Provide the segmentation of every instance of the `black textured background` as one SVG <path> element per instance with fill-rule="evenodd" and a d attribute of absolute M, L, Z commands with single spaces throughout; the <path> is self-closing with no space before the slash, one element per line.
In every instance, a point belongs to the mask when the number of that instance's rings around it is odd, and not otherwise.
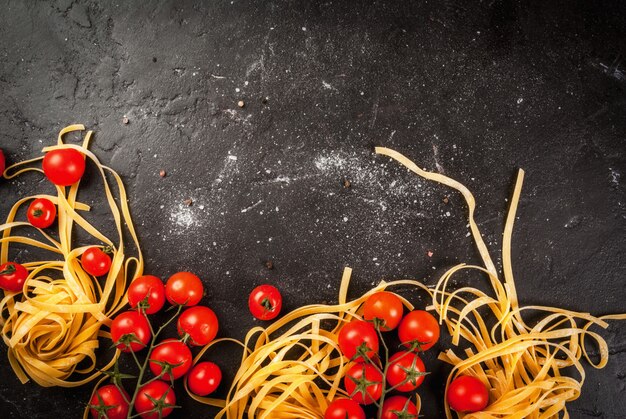
<path fill-rule="evenodd" d="M 411 175 L 386 158 L 373 156 L 371 146 L 382 145 L 398 149 L 429 170 L 438 170 L 468 185 L 478 200 L 477 220 L 496 259 L 512 181 L 519 166 L 528 171 L 514 237 L 513 259 L 522 303 L 547 304 L 598 314 L 625 311 L 626 194 L 622 177 L 626 173 L 625 2 L 616 1 L 519 1 L 311 2 L 245 1 L 89 2 L 65 0 L 52 2 L 0 1 L 0 144 L 11 162 L 37 156 L 63 126 L 78 121 L 97 131 L 91 150 L 123 176 L 147 261 L 146 271 L 166 278 L 177 270 L 193 270 L 203 278 L 207 292 L 204 302 L 219 314 L 222 336 L 242 337 L 256 323 L 247 312 L 246 298 L 250 288 L 266 280 L 281 287 L 288 310 L 309 303 L 335 300 L 343 266 L 354 267 L 352 292 L 356 295 L 383 278 L 417 277 L 431 284 L 453 263 L 479 261 L 466 229 L 465 207 L 459 195 L 451 193 L 448 205 L 441 201 L 450 191 Z M 4 344 L 0 352 L 0 417 L 79 417 L 91 389 L 46 389 L 19 383 L 8 366 Z M 626 326 L 614 323 L 605 333 L 613 356 L 604 371 L 589 369 L 581 398 L 569 406 L 572 417 L 624 418 Z M 0 185 L 0 214 L 3 218 L 15 199 L 37 191 L 53 191 L 48 183 L 33 175 Z M 427 418 L 441 417 L 442 366 L 430 357 L 426 363 L 435 372 L 421 389 Z M 81 197 L 95 206 L 93 220 L 106 231 L 111 231 L 95 184 Z M 211 416 L 213 411 L 181 396 L 182 409 L 176 417 Z M 209 355 L 228 369 L 237 356 L 230 348 Z M 33 255 L 25 249 L 15 256 L 26 260 Z M 264 268 L 267 259 L 274 260 L 274 270 Z M 348 190 L 341 185 L 346 178 L 353 184 Z"/>

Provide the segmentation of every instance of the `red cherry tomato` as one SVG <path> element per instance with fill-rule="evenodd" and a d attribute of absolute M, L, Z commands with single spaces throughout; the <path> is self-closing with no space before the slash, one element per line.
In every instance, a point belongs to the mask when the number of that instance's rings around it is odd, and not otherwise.
<path fill-rule="evenodd" d="M 180 316 L 177 323 L 178 334 L 183 338 L 188 335 L 190 339 L 190 343 L 195 346 L 203 346 L 211 342 L 215 337 L 218 331 L 219 325 L 217 317 L 213 311 L 209 308 L 204 306 L 197 306 L 186 309 Z"/>
<path fill-rule="evenodd" d="M 324 419 L 366 419 L 365 413 L 358 403 L 350 399 L 341 398 L 343 399 L 336 399 L 331 403 L 329 405 L 324 414 Z"/>
<path fill-rule="evenodd" d="M 418 413 L 416 405 L 407 398 L 402 396 L 393 396 L 384 400 L 381 419 L 388 419 L 411 418 L 418 418 Z"/>
<path fill-rule="evenodd" d="M 401 343 L 410 348 L 415 347 L 424 351 L 429 349 L 438 341 L 440 334 L 440 328 L 438 323 L 434 316 L 427 312 L 422 310 L 415 310 L 408 313 L 401 321 L 398 331 L 399 338 Z"/>
<path fill-rule="evenodd" d="M 168 406 L 174 406 L 176 402 L 176 397 L 173 388 L 165 382 L 160 380 L 155 380 L 143 385 L 139 390 L 134 405 L 136 412 L 144 419 L 154 419 L 166 417 L 172 413 L 173 408 Z M 156 411 L 151 411 L 156 408 Z"/>
<path fill-rule="evenodd" d="M 145 275 L 139 277 L 132 281 L 128 289 L 127 294 L 128 301 L 131 307 L 135 308 L 140 304 L 144 309 L 146 314 L 153 314 L 161 310 L 165 301 L 165 288 L 163 283 L 160 278 L 150 275 Z"/>
<path fill-rule="evenodd" d="M 149 323 L 145 316 L 141 313 L 137 311 L 128 311 L 120 314 L 112 321 L 111 328 L 111 335 L 114 343 L 120 342 L 120 339 L 124 340 L 128 339 L 128 345 L 122 341 L 116 346 L 123 352 L 136 352 L 144 348 L 149 344 L 151 337 L 151 332 Z M 129 338 L 134 335 L 134 339 Z"/>
<path fill-rule="evenodd" d="M 489 396 L 488 391 L 484 384 L 478 379 L 472 376 L 459 376 L 450 383 L 446 395 L 448 403 L 453 410 L 462 413 L 467 413 L 480 411 L 486 408 L 489 402 Z"/>
<path fill-rule="evenodd" d="M 219 366 L 211 362 L 201 362 L 194 366 L 189 373 L 187 377 L 187 384 L 191 392 L 202 397 L 206 396 L 214 392 L 219 386 L 222 378 L 222 374 Z"/>
<path fill-rule="evenodd" d="M 278 316 L 282 307 L 282 297 L 278 289 L 270 285 L 265 284 L 257 287 L 250 294 L 248 302 L 249 309 L 254 317 L 260 320 L 271 320 Z"/>
<path fill-rule="evenodd" d="M 379 342 L 377 332 L 371 324 L 365 321 L 359 320 L 353 320 L 343 326 L 338 335 L 338 344 L 341 351 L 344 356 L 351 359 L 356 355 L 360 348 L 367 349 L 365 353 L 371 360 L 378 352 L 379 348 Z M 364 362 L 363 356 L 357 356 L 354 360 L 358 362 Z"/>
<path fill-rule="evenodd" d="M 54 184 L 60 186 L 68 186 L 73 184 L 80 180 L 85 170 L 85 159 L 83 154 L 74 149 L 58 149 L 47 152 L 44 157 L 42 166 L 45 176 Z"/>
<path fill-rule="evenodd" d="M 1 178 L 3 174 L 5 169 L 5 158 L 2 149 L 0 149 L 0 176 Z"/>
<path fill-rule="evenodd" d="M 385 291 L 381 291 L 373 294 L 367 299 L 363 305 L 363 317 L 365 320 L 372 321 L 379 323 L 381 331 L 387 331 L 395 329 L 397 327 L 401 320 L 403 312 L 403 305 L 400 299 L 393 293 Z"/>
<path fill-rule="evenodd" d="M 344 380 L 344 387 L 348 394 L 350 394 L 352 400 L 360 404 L 368 405 L 373 403 L 381 397 L 382 391 L 382 384 L 383 378 L 381 373 L 371 364 L 357 363 L 352 366 L 346 373 Z"/>
<path fill-rule="evenodd" d="M 57 213 L 56 206 L 49 200 L 45 198 L 36 198 L 29 206 L 27 213 L 28 221 L 34 226 L 38 228 L 45 228 L 49 227 L 54 223 Z"/>
<path fill-rule="evenodd" d="M 193 306 L 199 303 L 203 295 L 203 285 L 199 277 L 192 273 L 188 272 L 178 272 L 171 276 L 166 283 L 166 297 L 168 302 L 173 305 L 178 305 Z"/>
<path fill-rule="evenodd" d="M 426 374 L 425 369 L 425 365 L 417 353 L 406 351 L 395 353 L 389 360 L 389 364 L 386 376 L 387 381 L 389 385 L 399 391 L 406 392 L 412 391 L 419 387 L 422 383 Z M 399 384 L 403 382 L 405 384 Z"/>
<path fill-rule="evenodd" d="M 0 288 L 1 288 L 7 291 L 18 292 L 22 291 L 24 283 L 28 276 L 28 271 L 23 265 L 13 262 L 6 262 L 0 266 Z"/>
<path fill-rule="evenodd" d="M 99 247 L 90 247 L 81 255 L 81 263 L 84 270 L 88 273 L 94 276 L 101 276 L 106 274 L 109 272 L 111 265 L 111 257 Z"/>
<path fill-rule="evenodd" d="M 91 399 L 89 405 L 92 418 L 95 419 L 105 418 L 112 419 L 124 419 L 127 417 L 129 409 L 129 403 L 125 400 L 131 400 L 131 399 L 126 391 L 120 389 L 113 384 L 109 384 L 97 389 L 96 392 Z"/>
<path fill-rule="evenodd" d="M 168 364 L 171 372 L 164 372 L 160 378 L 166 381 L 170 381 L 173 377 L 174 380 L 179 378 L 188 372 L 192 363 L 192 355 L 190 349 L 181 341 L 173 339 L 166 339 L 155 346 L 150 356 L 150 368 L 155 376 L 159 376 L 166 366 L 160 364 Z"/>

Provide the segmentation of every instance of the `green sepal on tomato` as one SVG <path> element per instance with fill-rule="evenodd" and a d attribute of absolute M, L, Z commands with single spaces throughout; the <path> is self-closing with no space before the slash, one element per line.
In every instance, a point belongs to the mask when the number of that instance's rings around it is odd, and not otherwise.
<path fill-rule="evenodd" d="M 177 329 L 180 337 L 184 340 L 195 346 L 204 346 L 211 342 L 217 334 L 219 327 L 219 323 L 216 315 L 210 308 L 203 306 L 195 306 L 189 308 L 182 312 L 177 321 Z"/>
<path fill-rule="evenodd" d="M 382 394 L 383 386 L 383 377 L 379 370 L 371 364 L 367 363 L 356 363 L 348 369 L 344 377 L 344 387 L 352 400 L 360 404 L 369 405 L 379 400 Z"/>
<path fill-rule="evenodd" d="M 0 266 L 0 288 L 1 288 L 7 291 L 16 292 L 22 292 L 24 284 L 28 276 L 28 270 L 23 265 L 13 262 L 6 262 Z"/>
<path fill-rule="evenodd" d="M 393 293 L 385 291 L 375 293 L 368 297 L 362 307 L 364 320 L 370 321 L 382 331 L 389 331 L 395 329 L 401 321 L 403 313 L 403 305 L 401 300 Z"/>
<path fill-rule="evenodd" d="M 124 389 L 119 388 L 113 384 L 109 384 L 98 388 L 89 402 L 89 410 L 93 419 L 100 419 L 104 418 L 113 419 L 126 419 L 129 411 L 129 403 L 126 401 L 131 399 Z"/>
<path fill-rule="evenodd" d="M 111 338 L 115 345 L 123 352 L 138 352 L 149 345 L 151 337 L 151 332 L 150 325 L 144 314 L 134 310 L 124 312 L 115 317 L 111 324 Z"/>
<path fill-rule="evenodd" d="M 173 305 L 181 305 L 190 307 L 198 304 L 202 298 L 204 290 L 203 285 L 199 277 L 190 272 L 178 272 L 171 276 L 167 281 L 165 288 L 165 294 L 168 302 Z"/>
<path fill-rule="evenodd" d="M 393 354 L 389 360 L 386 378 L 390 386 L 401 392 L 409 392 L 418 388 L 423 383 L 425 376 L 428 374 L 425 370 L 425 365 L 417 353 L 410 351 L 403 351 Z"/>
<path fill-rule="evenodd" d="M 171 414 L 176 403 L 176 397 L 173 388 L 165 382 L 160 380 L 155 380 L 144 384 L 139 390 L 134 405 L 135 411 L 144 419 L 158 419 L 166 417 Z"/>
<path fill-rule="evenodd" d="M 43 198 L 36 198 L 29 206 L 27 212 L 27 218 L 31 225 L 41 229 L 50 227 L 54 222 L 56 218 L 57 212 L 56 206 L 49 199 Z"/>
<path fill-rule="evenodd" d="M 400 324 L 398 330 L 399 340 L 403 345 L 411 350 L 415 350 L 426 351 L 436 344 L 440 336 L 440 327 L 435 317 L 426 311 L 422 310 L 414 310 L 405 315 Z"/>
<path fill-rule="evenodd" d="M 151 370 L 154 375 L 166 381 L 176 380 L 186 374 L 192 366 L 192 355 L 190 349 L 181 341 L 173 339 L 167 339 L 155 345 L 150 355 L 149 364 Z"/>
<path fill-rule="evenodd" d="M 248 301 L 249 310 L 254 317 L 260 320 L 272 320 L 278 316 L 282 308 L 282 297 L 278 289 L 272 285 L 264 284 L 255 288 L 250 295 Z"/>
<path fill-rule="evenodd" d="M 346 357 L 357 362 L 365 362 L 365 358 L 372 359 L 377 356 L 379 348 L 379 341 L 377 333 L 371 323 L 361 320 L 352 320 L 344 325 L 341 329 L 338 336 L 338 344 L 342 354 Z"/>
<path fill-rule="evenodd" d="M 383 404 L 382 409 L 381 419 L 418 419 L 418 411 L 416 405 L 407 398 L 403 396 L 393 396 L 386 399 Z"/>
<path fill-rule="evenodd" d="M 153 314 L 161 310 L 165 302 L 165 287 L 160 278 L 152 275 L 143 275 L 132 281 L 127 291 L 127 296 L 129 304 L 132 308 L 140 307 L 147 314 Z"/>

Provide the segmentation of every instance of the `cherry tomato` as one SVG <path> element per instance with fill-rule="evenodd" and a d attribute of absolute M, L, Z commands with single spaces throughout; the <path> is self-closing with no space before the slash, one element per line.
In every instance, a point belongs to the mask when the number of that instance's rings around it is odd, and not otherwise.
<path fill-rule="evenodd" d="M 83 269 L 88 273 L 94 276 L 101 276 L 106 274 L 109 272 L 111 265 L 111 259 L 106 250 L 104 251 L 99 247 L 90 247 L 81 255 L 81 261 Z"/>
<path fill-rule="evenodd" d="M 342 399 L 336 399 L 331 403 L 329 405 L 324 414 L 324 419 L 366 419 L 365 413 L 358 403 L 350 399 L 340 398 Z"/>
<path fill-rule="evenodd" d="M 173 388 L 165 382 L 160 380 L 155 380 L 143 385 L 139 390 L 134 405 L 136 412 L 144 419 L 154 419 L 166 417 L 172 413 L 173 409 L 171 406 L 175 406 L 176 398 Z"/>
<path fill-rule="evenodd" d="M 351 359 L 360 352 L 365 351 L 365 355 L 371 359 L 378 353 L 379 347 L 379 342 L 377 333 L 373 326 L 369 323 L 361 320 L 353 320 L 343 326 L 339 333 L 338 340 L 339 347 L 343 355 Z M 363 356 L 357 356 L 354 360 L 358 362 L 364 362 Z"/>
<path fill-rule="evenodd" d="M 393 330 L 397 327 L 401 320 L 403 312 L 403 305 L 400 299 L 394 294 L 390 292 L 383 291 L 372 294 L 363 305 L 363 319 L 376 322 L 380 324 L 380 330 L 385 331 Z"/>
<path fill-rule="evenodd" d="M 129 409 L 129 403 L 125 400 L 131 400 L 131 399 L 126 391 L 120 389 L 113 384 L 109 384 L 102 387 L 98 388 L 96 392 L 91 399 L 89 405 L 92 418 L 95 419 L 105 418 L 112 419 L 124 419 L 127 417 Z"/>
<path fill-rule="evenodd" d="M 249 309 L 254 317 L 260 320 L 271 320 L 278 316 L 282 307 L 282 297 L 278 289 L 270 285 L 265 284 L 257 287 L 250 294 L 248 302 Z"/>
<path fill-rule="evenodd" d="M 161 310 L 165 301 L 165 288 L 163 283 L 160 278 L 150 275 L 145 275 L 139 277 L 132 281 L 128 289 L 127 294 L 128 301 L 131 307 L 135 308 L 139 305 L 144 308 L 146 314 L 153 314 Z"/>
<path fill-rule="evenodd" d="M 29 206 L 27 213 L 28 220 L 34 227 L 41 228 L 46 228 L 51 226 L 55 220 L 57 211 L 55 205 L 49 200 L 45 198 L 36 198 Z"/>
<path fill-rule="evenodd" d="M 352 366 L 346 373 L 344 380 L 344 387 L 348 394 L 350 394 L 352 400 L 360 404 L 368 405 L 373 403 L 381 397 L 382 391 L 382 384 L 383 378 L 381 373 L 371 364 L 357 363 Z"/>
<path fill-rule="evenodd" d="M 446 395 L 448 403 L 453 410 L 462 413 L 467 413 L 480 411 L 486 408 L 489 402 L 489 396 L 488 391 L 482 381 L 472 376 L 459 376 L 450 383 Z"/>
<path fill-rule="evenodd" d="M 44 157 L 42 166 L 45 176 L 54 184 L 60 186 L 68 186 L 73 184 L 80 180 L 85 170 L 85 159 L 83 154 L 74 149 L 58 149 L 47 152 Z"/>
<path fill-rule="evenodd" d="M 217 317 L 213 311 L 209 308 L 204 306 L 196 306 L 187 309 L 181 314 L 177 322 L 177 327 L 179 335 L 184 338 L 187 334 L 190 339 L 190 343 L 195 346 L 203 346 L 211 342 L 215 337 L 218 331 L 219 326 Z"/>
<path fill-rule="evenodd" d="M 3 174 L 5 169 L 5 158 L 2 149 L 0 149 L 0 176 L 1 178 Z"/>
<path fill-rule="evenodd" d="M 201 362 L 194 366 L 189 373 L 187 377 L 187 384 L 191 392 L 199 396 L 206 396 L 214 392 L 219 387 L 222 377 L 221 369 L 215 363 L 209 362 Z"/>
<path fill-rule="evenodd" d="M 149 344 L 151 337 L 151 332 L 149 323 L 145 316 L 141 313 L 137 311 L 128 311 L 120 314 L 112 321 L 111 328 L 111 335 L 114 343 L 120 342 L 117 346 L 122 352 L 136 352 L 144 348 Z"/>
<path fill-rule="evenodd" d="M 159 376 L 164 368 L 171 369 L 171 372 L 164 372 L 161 378 L 166 381 L 170 381 L 173 377 L 174 380 L 179 378 L 188 372 L 192 363 L 192 355 L 190 349 L 181 341 L 173 339 L 166 339 L 155 346 L 150 356 L 150 368 L 155 376 Z M 168 367 L 160 364 L 168 364 Z"/>
<path fill-rule="evenodd" d="M 166 283 L 166 297 L 168 302 L 173 305 L 178 305 L 193 306 L 199 303 L 203 295 L 203 285 L 199 277 L 189 272 L 178 272 L 171 276 Z"/>
<path fill-rule="evenodd" d="M 409 419 L 418 418 L 418 413 L 416 405 L 407 398 L 402 396 L 393 396 L 384 400 L 381 419 L 398 419 L 403 418 Z"/>
<path fill-rule="evenodd" d="M 18 292 L 22 291 L 24 283 L 28 276 L 28 271 L 23 265 L 13 262 L 6 262 L 0 266 L 0 288 L 1 288 L 7 291 Z"/>
<path fill-rule="evenodd" d="M 395 353 L 389 360 L 389 364 L 386 376 L 387 381 L 389 385 L 399 391 L 406 392 L 412 391 L 421 385 L 426 374 L 425 369 L 425 365 L 417 353 L 406 351 Z M 405 384 L 399 384 L 403 382 Z"/>
<path fill-rule="evenodd" d="M 408 313 L 401 321 L 398 331 L 400 342 L 409 348 L 413 347 L 424 351 L 429 349 L 438 341 L 440 334 L 440 330 L 439 325 L 434 316 L 427 312 L 422 310 L 415 310 Z"/>

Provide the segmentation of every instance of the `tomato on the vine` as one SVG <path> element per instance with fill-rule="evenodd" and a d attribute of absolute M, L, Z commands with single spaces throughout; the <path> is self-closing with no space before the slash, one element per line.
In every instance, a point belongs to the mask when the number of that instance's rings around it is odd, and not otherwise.
<path fill-rule="evenodd" d="M 109 272 L 111 265 L 111 259 L 108 248 L 103 249 L 95 246 L 85 250 L 81 257 L 81 263 L 84 270 L 88 273 L 94 276 L 101 276 L 106 274 Z"/>
<path fill-rule="evenodd" d="M 51 226 L 55 222 L 57 211 L 56 206 L 49 200 L 45 198 L 36 198 L 29 206 L 27 212 L 28 221 L 35 227 L 44 229 Z"/>
<path fill-rule="evenodd" d="M 218 331 L 219 325 L 217 317 L 214 312 L 210 308 L 203 306 L 196 306 L 187 309 L 181 314 L 177 322 L 177 327 L 179 335 L 184 339 L 188 336 L 192 345 L 197 346 L 203 346 L 211 342 L 215 337 Z"/>
<path fill-rule="evenodd" d="M 403 312 L 403 305 L 401 300 L 393 293 L 385 291 L 380 291 L 369 296 L 363 305 L 363 319 L 374 322 L 378 324 L 381 331 L 387 331 L 395 329 L 401 321 Z"/>
<path fill-rule="evenodd" d="M 129 286 L 127 293 L 128 302 L 133 309 L 139 306 L 143 308 L 146 314 L 153 314 L 161 310 L 165 301 L 165 288 L 163 283 L 160 278 L 152 275 L 144 275 L 133 280 Z"/>
<path fill-rule="evenodd" d="M 418 419 L 418 413 L 416 405 L 407 398 L 402 396 L 393 396 L 384 400 L 382 411 L 381 419 Z"/>
<path fill-rule="evenodd" d="M 129 403 L 126 401 L 131 399 L 126 391 L 112 384 L 109 384 L 98 388 L 89 403 L 90 412 L 93 419 L 100 419 L 104 418 L 113 419 L 124 419 L 127 417 L 129 410 Z"/>
<path fill-rule="evenodd" d="M 136 352 L 144 348 L 149 344 L 151 337 L 151 330 L 148 321 L 144 315 L 137 311 L 128 311 L 120 314 L 112 321 L 111 328 L 111 336 L 113 341 L 122 352 Z"/>
<path fill-rule="evenodd" d="M 382 386 L 383 376 L 372 364 L 358 363 L 348 369 L 344 378 L 344 385 L 345 389 L 350 396 L 352 400 L 360 404 L 368 405 L 373 403 L 381 397 L 382 393 Z"/>
<path fill-rule="evenodd" d="M 426 374 L 425 369 L 425 365 L 417 353 L 409 351 L 396 352 L 390 359 L 386 375 L 387 382 L 398 391 L 405 392 L 413 391 L 421 385 Z"/>
<path fill-rule="evenodd" d="M 168 302 L 173 305 L 178 305 L 193 306 L 199 303 L 203 295 L 203 285 L 199 277 L 192 273 L 188 272 L 178 272 L 171 276 L 166 283 L 166 297 Z"/>
<path fill-rule="evenodd" d="M 68 186 L 73 184 L 80 180 L 85 170 L 85 158 L 83 154 L 74 149 L 68 148 L 58 149 L 47 152 L 44 157 L 42 165 L 45 176 L 54 184 L 60 186 Z"/>
<path fill-rule="evenodd" d="M 256 287 L 250 294 L 248 301 L 249 310 L 254 317 L 260 320 L 271 320 L 278 316 L 282 307 L 282 297 L 279 291 L 276 287 L 266 284 Z"/>
<path fill-rule="evenodd" d="M 173 339 L 166 339 L 155 346 L 151 353 L 149 361 L 150 368 L 155 376 L 159 376 L 163 372 L 161 379 L 168 381 L 182 377 L 190 369 L 192 362 L 192 355 L 190 349 L 181 341 Z"/>
<path fill-rule="evenodd" d="M 377 333 L 373 326 L 368 322 L 360 320 L 352 320 L 343 326 L 338 335 L 338 345 L 343 355 L 351 359 L 355 357 L 354 361 L 364 362 L 363 355 L 371 359 L 378 353 L 379 347 L 379 341 Z M 355 358 L 356 354 L 359 356 Z"/>
<path fill-rule="evenodd" d="M 28 276 L 28 271 L 23 265 L 13 262 L 6 262 L 0 266 L 0 288 L 8 291 L 17 292 L 21 292 L 23 288 L 24 283 Z"/>
<path fill-rule="evenodd" d="M 331 403 L 329 405 L 324 414 L 324 419 L 366 419 L 365 413 L 361 407 L 358 403 L 350 399 L 340 398 L 342 399 L 336 399 Z"/>
<path fill-rule="evenodd" d="M 401 321 L 398 331 L 400 342 L 410 349 L 418 349 L 424 351 L 432 347 L 438 340 L 440 336 L 440 328 L 436 318 L 426 311 L 420 310 L 415 310 L 408 313 Z"/>
<path fill-rule="evenodd" d="M 449 384 L 446 396 L 448 403 L 453 410 L 462 413 L 468 413 L 480 411 L 486 408 L 489 402 L 489 396 L 487 388 L 478 378 L 471 376 L 459 376 Z"/>
<path fill-rule="evenodd" d="M 176 402 L 176 397 L 173 388 L 165 382 L 160 380 L 156 380 L 147 383 L 139 389 L 134 405 L 136 412 L 144 419 L 151 419 L 164 418 L 171 414 Z"/>
<path fill-rule="evenodd" d="M 220 385 L 222 377 L 221 369 L 215 363 L 209 362 L 201 362 L 193 367 L 187 376 L 187 384 L 191 392 L 202 397 L 206 396 L 214 392 Z"/>

